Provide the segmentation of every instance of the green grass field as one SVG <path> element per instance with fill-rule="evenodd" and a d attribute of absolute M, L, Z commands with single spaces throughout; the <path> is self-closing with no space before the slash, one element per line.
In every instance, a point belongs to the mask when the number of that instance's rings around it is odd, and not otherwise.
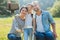
<path fill-rule="evenodd" d="M 9 33 L 11 26 L 13 18 L 14 17 L 10 17 L 6 18 L 0 18 L 0 40 L 8 40 L 7 37 L 8 32 Z M 60 18 L 54 18 L 54 19 L 56 23 L 56 28 L 57 30 L 56 29 L 58 37 L 57 40 L 60 40 Z"/>

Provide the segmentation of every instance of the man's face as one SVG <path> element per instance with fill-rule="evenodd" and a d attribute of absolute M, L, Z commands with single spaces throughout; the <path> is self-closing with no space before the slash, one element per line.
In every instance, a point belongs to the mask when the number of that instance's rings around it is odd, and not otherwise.
<path fill-rule="evenodd" d="M 37 4 L 36 3 L 33 7 L 34 11 L 38 11 L 39 9 L 39 5 Z"/>

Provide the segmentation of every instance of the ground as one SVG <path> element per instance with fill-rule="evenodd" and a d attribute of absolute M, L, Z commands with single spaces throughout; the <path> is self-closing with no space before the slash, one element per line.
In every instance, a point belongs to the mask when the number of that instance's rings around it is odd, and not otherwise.
<path fill-rule="evenodd" d="M 0 40 L 7 40 L 7 35 L 9 32 L 11 28 L 12 21 L 14 17 L 6 17 L 4 18 L 0 18 Z M 57 35 L 58 35 L 57 40 L 60 40 L 60 18 L 54 18 L 54 19 L 56 23 L 56 27 Z"/>

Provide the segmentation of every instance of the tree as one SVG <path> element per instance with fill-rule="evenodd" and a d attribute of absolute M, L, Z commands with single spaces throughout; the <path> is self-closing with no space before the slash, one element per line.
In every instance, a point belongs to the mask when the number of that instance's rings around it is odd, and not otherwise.
<path fill-rule="evenodd" d="M 8 15 L 6 16 L 10 15 L 10 12 L 6 9 L 7 1 L 8 0 L 0 0 L 0 15 Z"/>
<path fill-rule="evenodd" d="M 0 3 L 4 2 L 2 1 L 4 0 L 0 0 Z"/>
<path fill-rule="evenodd" d="M 60 17 L 60 1 L 56 1 L 53 6 L 50 10 L 50 11 L 54 17 Z"/>

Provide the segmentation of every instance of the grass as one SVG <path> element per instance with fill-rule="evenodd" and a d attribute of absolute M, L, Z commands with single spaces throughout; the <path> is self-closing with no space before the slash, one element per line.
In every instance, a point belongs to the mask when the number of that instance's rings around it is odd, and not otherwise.
<path fill-rule="evenodd" d="M 60 18 L 54 18 L 56 23 L 56 27 L 57 35 L 58 35 L 57 40 L 60 40 Z"/>
<path fill-rule="evenodd" d="M 12 19 L 12 17 L 7 17 L 9 18 L 0 18 L 0 40 L 7 40 L 7 35 L 11 27 Z"/>
<path fill-rule="evenodd" d="M 13 17 L 10 17 L 6 18 L 0 18 L 0 40 L 9 40 L 7 38 L 7 34 L 8 34 L 11 28 L 12 21 Z M 57 40 L 60 40 L 60 18 L 54 18 L 54 19 L 56 23 L 56 28 L 57 30 L 56 29 L 58 37 Z"/>

